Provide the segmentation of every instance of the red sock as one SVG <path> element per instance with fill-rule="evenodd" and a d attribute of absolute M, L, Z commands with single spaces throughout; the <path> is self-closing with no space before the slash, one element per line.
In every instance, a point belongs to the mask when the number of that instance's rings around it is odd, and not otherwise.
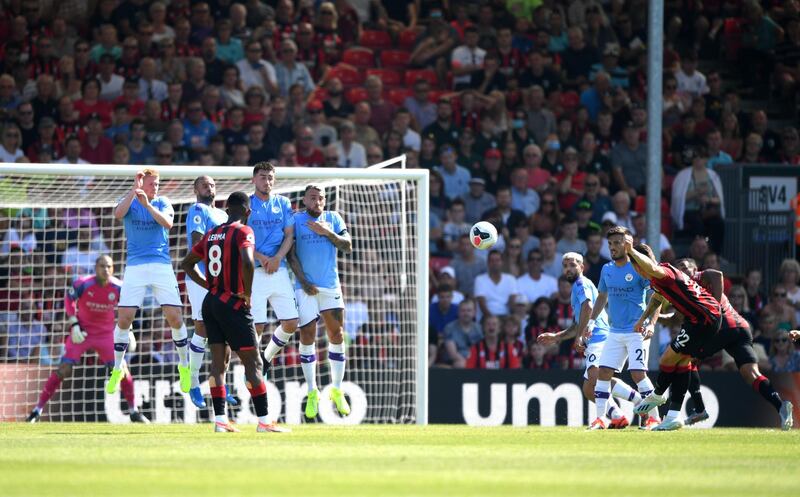
<path fill-rule="evenodd" d="M 121 381 L 120 388 L 123 396 L 127 401 L 129 410 L 133 410 L 136 409 L 135 400 L 135 395 L 134 382 L 131 374 L 127 374 Z"/>
<path fill-rule="evenodd" d="M 46 404 L 59 387 L 62 380 L 54 371 L 49 377 L 46 382 L 43 388 L 37 403 L 37 408 L 43 409 Z"/>

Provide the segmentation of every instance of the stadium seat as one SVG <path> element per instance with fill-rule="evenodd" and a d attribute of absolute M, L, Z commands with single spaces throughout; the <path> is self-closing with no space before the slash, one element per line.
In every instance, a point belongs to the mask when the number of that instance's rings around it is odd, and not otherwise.
<path fill-rule="evenodd" d="M 431 90 L 428 94 L 428 100 L 435 103 L 438 102 L 439 98 L 443 96 L 454 92 L 447 90 Z"/>
<path fill-rule="evenodd" d="M 349 48 L 343 53 L 342 62 L 346 63 L 358 68 L 368 68 L 375 67 L 375 61 L 374 52 L 368 48 L 358 47 L 352 47 L 354 48 Z"/>
<path fill-rule="evenodd" d="M 573 112 L 580 104 L 580 97 L 577 92 L 573 91 L 566 91 L 561 94 L 560 99 L 560 104 L 564 112 Z"/>
<path fill-rule="evenodd" d="M 365 100 L 368 98 L 366 89 L 362 87 L 354 87 L 347 90 L 345 96 L 346 100 L 353 105 Z"/>
<path fill-rule="evenodd" d="M 388 89 L 388 99 L 393 103 L 398 106 L 402 106 L 405 99 L 408 97 L 412 96 L 412 90 L 405 88 L 397 88 L 393 89 Z"/>
<path fill-rule="evenodd" d="M 402 49 L 411 51 L 413 48 L 417 38 L 417 33 L 415 30 L 407 29 L 400 32 L 399 37 L 399 45 Z"/>
<path fill-rule="evenodd" d="M 375 50 L 383 50 L 392 48 L 393 45 L 392 40 L 388 32 L 375 30 L 363 30 L 360 40 L 360 45 Z"/>
<path fill-rule="evenodd" d="M 405 83 L 408 87 L 412 87 L 414 83 L 417 79 L 424 79 L 428 81 L 432 86 L 438 86 L 438 79 L 435 72 L 429 69 L 418 69 L 414 70 L 410 70 L 406 71 L 405 76 Z"/>
<path fill-rule="evenodd" d="M 341 80 L 343 85 L 347 87 L 350 87 L 363 84 L 364 80 L 364 75 L 357 69 L 351 66 L 339 64 L 330 70 L 328 78 L 336 77 Z"/>
<path fill-rule="evenodd" d="M 381 66 L 384 68 L 403 69 L 408 66 L 410 59 L 410 52 L 399 50 L 385 50 L 380 53 Z"/>
<path fill-rule="evenodd" d="M 397 87 L 402 86 L 403 82 L 402 75 L 397 70 L 391 69 L 366 69 L 366 76 L 376 75 L 380 78 L 384 85 L 384 87 Z"/>

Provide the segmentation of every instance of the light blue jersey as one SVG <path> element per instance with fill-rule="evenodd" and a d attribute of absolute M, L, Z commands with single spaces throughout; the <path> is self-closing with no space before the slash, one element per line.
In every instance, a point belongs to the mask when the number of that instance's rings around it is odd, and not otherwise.
<path fill-rule="evenodd" d="M 598 295 L 598 291 L 593 282 L 584 276 L 581 276 L 573 283 L 571 295 L 571 304 L 573 311 L 574 321 L 579 324 L 580 320 L 581 305 L 588 299 L 594 308 Z M 595 327 L 592 331 L 592 337 L 586 342 L 590 344 L 602 342 L 606 340 L 609 329 L 608 318 L 605 310 L 602 310 L 595 321 Z"/>
<path fill-rule="evenodd" d="M 611 333 L 634 333 L 634 326 L 646 308 L 646 298 L 647 292 L 650 287 L 649 281 L 641 277 L 634 269 L 630 262 L 621 267 L 612 261 L 607 263 L 602 267 L 599 282 L 599 292 L 608 292 L 608 311 Z"/>
<path fill-rule="evenodd" d="M 294 226 L 294 216 L 290 201 L 284 196 L 272 194 L 268 200 L 261 200 L 254 193 L 251 197 L 251 212 L 247 224 L 253 229 L 256 242 L 256 251 L 270 257 L 274 256 L 278 251 L 284 239 L 284 229 Z M 285 259 L 280 262 L 281 267 L 285 267 Z M 256 267 L 261 265 L 256 259 Z"/>
<path fill-rule="evenodd" d="M 158 263 L 171 264 L 168 235 L 169 230 L 158 224 L 146 208 L 139 203 L 138 199 L 134 198 L 127 213 L 123 219 L 127 244 L 127 265 L 132 266 L 150 263 Z M 149 202 L 154 208 L 171 219 L 175 213 L 167 197 L 157 197 Z"/>
<path fill-rule="evenodd" d="M 312 217 L 306 210 L 295 215 L 295 249 L 303 269 L 305 277 L 313 285 L 323 288 L 336 288 L 340 286 L 337 268 L 337 254 L 338 250 L 330 240 L 324 236 L 316 234 L 305 224 L 309 221 L 320 221 L 326 223 L 335 234 L 342 235 L 347 231 L 344 221 L 338 213 L 331 211 L 323 211 L 319 218 Z M 298 283 L 296 288 L 301 288 Z"/>
<path fill-rule="evenodd" d="M 202 235 L 220 224 L 227 222 L 228 218 L 227 213 L 221 209 L 198 202 L 192 205 L 188 210 L 186 223 L 187 241 L 187 246 L 190 252 L 193 246 L 192 239 L 192 234 L 196 232 Z M 201 274 L 205 274 L 205 265 L 202 261 L 196 265 Z"/>

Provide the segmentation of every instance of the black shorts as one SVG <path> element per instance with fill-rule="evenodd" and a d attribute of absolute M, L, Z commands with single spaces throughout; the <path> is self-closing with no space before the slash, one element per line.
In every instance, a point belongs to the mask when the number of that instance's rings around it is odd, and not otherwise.
<path fill-rule="evenodd" d="M 248 308 L 234 309 L 232 302 L 227 303 L 223 302 L 216 296 L 208 293 L 204 299 L 202 306 L 202 315 L 206 330 L 208 340 L 208 344 L 228 344 L 233 351 L 258 348 L 258 341 L 252 315 Z"/>
<path fill-rule="evenodd" d="M 733 357 L 737 368 L 749 363 L 757 363 L 758 361 L 753 346 L 753 339 L 751 331 L 748 327 L 723 327 L 717 334 L 707 341 L 703 349 L 699 358 L 706 358 L 712 356 L 721 350 L 724 350 Z"/>
<path fill-rule="evenodd" d="M 675 352 L 695 357 L 699 357 L 703 350 L 707 347 L 707 343 L 717 334 L 720 329 L 722 322 L 721 318 L 717 322 L 710 324 L 695 324 L 685 320 L 682 325 L 679 334 L 671 341 L 671 347 Z"/>

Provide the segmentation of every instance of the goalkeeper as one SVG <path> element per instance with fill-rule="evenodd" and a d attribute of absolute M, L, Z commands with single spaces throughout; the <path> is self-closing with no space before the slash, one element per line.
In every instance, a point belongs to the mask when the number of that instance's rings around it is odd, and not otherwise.
<path fill-rule="evenodd" d="M 114 363 L 114 343 L 115 311 L 120 295 L 121 281 L 113 276 L 113 261 L 108 255 L 97 257 L 95 264 L 95 274 L 76 279 L 65 296 L 65 312 L 68 321 L 69 333 L 65 346 L 65 353 L 57 370 L 49 376 L 40 395 L 38 403 L 27 418 L 27 422 L 36 423 L 40 418 L 43 408 L 56 391 L 63 380 L 71 376 L 74 364 L 78 364 L 86 351 L 93 350 L 98 354 L 102 362 L 111 367 Z M 132 422 L 150 423 L 146 417 L 137 410 L 135 403 L 134 380 L 127 370 L 121 382 L 121 390 L 128 404 Z"/>

